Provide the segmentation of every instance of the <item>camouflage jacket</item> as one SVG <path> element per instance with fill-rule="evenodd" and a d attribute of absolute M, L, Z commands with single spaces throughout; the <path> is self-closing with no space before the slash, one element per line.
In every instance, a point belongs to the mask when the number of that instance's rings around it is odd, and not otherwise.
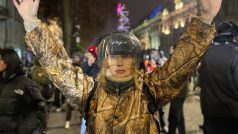
<path fill-rule="evenodd" d="M 173 54 L 164 66 L 155 70 L 149 78 L 143 71 L 138 70 L 135 78 L 135 86 L 131 87 L 125 92 L 118 97 L 107 92 L 99 82 L 97 89 L 91 103 L 90 107 L 88 125 L 86 133 L 106 134 L 111 133 L 117 134 L 125 133 L 129 134 L 134 133 L 142 133 L 140 134 L 148 133 L 153 134 L 158 132 L 153 116 L 149 112 L 147 108 L 147 99 L 142 92 L 142 86 L 144 82 L 149 88 L 151 93 L 154 97 L 155 101 L 163 105 L 167 103 L 178 94 L 181 88 L 194 70 L 205 52 L 214 36 L 215 31 L 215 27 L 201 22 L 199 18 L 194 18 L 181 37 Z M 39 23 L 37 27 L 32 31 L 27 33 L 25 38 L 28 45 L 39 58 L 41 64 L 47 72 L 50 78 L 54 83 L 64 94 L 68 99 L 70 104 L 76 108 L 80 112 L 84 115 L 84 108 L 87 97 L 94 84 L 93 79 L 83 74 L 82 69 L 78 67 L 72 66 L 71 61 L 62 45 L 58 44 L 47 28 L 47 25 L 43 23 Z"/>

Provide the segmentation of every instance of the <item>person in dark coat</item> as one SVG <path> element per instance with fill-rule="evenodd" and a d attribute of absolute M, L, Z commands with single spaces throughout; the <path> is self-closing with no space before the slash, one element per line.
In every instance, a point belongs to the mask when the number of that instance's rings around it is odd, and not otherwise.
<path fill-rule="evenodd" d="M 42 134 L 46 125 L 44 104 L 42 96 L 40 91 L 34 82 L 26 77 L 24 75 L 21 62 L 16 52 L 12 49 L 0 49 L 0 125 L 0 133 L 3 134 Z"/>
<path fill-rule="evenodd" d="M 231 22 L 227 22 L 222 24 L 218 27 L 217 34 L 211 46 L 205 54 L 201 62 L 201 66 L 199 70 L 200 74 L 201 98 L 201 107 L 204 118 L 204 125 L 203 123 L 204 134 L 238 134 L 238 26 Z"/>
<path fill-rule="evenodd" d="M 176 130 L 178 127 L 178 130 L 179 134 L 186 134 L 185 123 L 184 116 L 184 112 L 183 107 L 187 94 L 187 86 L 186 86 L 181 90 L 180 94 L 173 99 L 170 104 L 169 115 L 168 119 L 169 123 L 169 129 L 168 134 L 176 134 Z"/>
<path fill-rule="evenodd" d="M 88 75 L 89 76 L 96 78 L 100 70 L 98 64 L 96 62 L 97 59 L 96 46 L 90 46 L 89 48 L 88 46 L 87 60 L 88 61 L 84 63 L 82 68 L 84 73 Z"/>

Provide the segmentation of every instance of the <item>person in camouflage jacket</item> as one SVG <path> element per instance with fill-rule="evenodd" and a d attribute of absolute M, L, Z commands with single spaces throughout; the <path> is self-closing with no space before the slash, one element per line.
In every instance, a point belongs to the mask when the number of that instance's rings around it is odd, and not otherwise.
<path fill-rule="evenodd" d="M 86 133 L 95 133 L 100 134 L 113 133 L 117 134 L 126 133 L 130 134 L 133 133 L 159 133 L 153 116 L 148 109 L 148 100 L 142 92 L 143 85 L 146 85 L 154 98 L 154 101 L 162 106 L 166 104 L 180 92 L 180 90 L 194 71 L 202 56 L 206 51 L 210 43 L 214 36 L 215 28 L 211 23 L 219 10 L 221 5 L 221 0 L 200 0 L 201 10 L 201 17 L 194 18 L 181 37 L 173 54 L 163 67 L 155 69 L 149 76 L 139 68 L 141 61 L 141 46 L 139 41 L 134 35 L 125 33 L 114 33 L 104 38 L 98 46 L 98 60 L 101 71 L 97 80 L 97 87 L 94 96 L 90 102 L 89 115 L 87 122 L 87 128 Z M 85 108 L 88 96 L 94 85 L 94 79 L 82 73 L 82 68 L 73 66 L 71 61 L 62 45 L 57 43 L 52 34 L 48 29 L 46 24 L 37 19 L 37 12 L 40 0 L 23 0 L 19 3 L 14 0 L 13 1 L 20 15 L 22 16 L 27 33 L 25 38 L 28 46 L 33 50 L 34 54 L 40 58 L 40 63 L 56 86 L 63 92 L 71 105 L 83 115 L 85 115 Z"/>

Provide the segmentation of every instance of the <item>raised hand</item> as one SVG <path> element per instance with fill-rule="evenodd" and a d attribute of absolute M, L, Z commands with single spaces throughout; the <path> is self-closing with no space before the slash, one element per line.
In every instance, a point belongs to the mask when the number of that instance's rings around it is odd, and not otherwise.
<path fill-rule="evenodd" d="M 210 24 L 213 20 L 214 18 L 217 14 L 220 9 L 222 1 L 223 0 L 199 0 L 199 3 L 201 7 L 201 16 L 203 20 L 205 23 L 209 23 Z"/>
<path fill-rule="evenodd" d="M 25 22 L 26 21 L 33 21 L 37 19 L 37 14 L 39 6 L 40 0 L 19 0 L 19 4 L 16 0 L 13 0 L 13 2 L 19 13 Z"/>

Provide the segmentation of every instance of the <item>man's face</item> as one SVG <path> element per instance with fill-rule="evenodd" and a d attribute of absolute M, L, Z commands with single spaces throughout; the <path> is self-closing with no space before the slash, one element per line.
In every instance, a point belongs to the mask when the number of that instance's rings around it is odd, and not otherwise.
<path fill-rule="evenodd" d="M 109 55 L 108 58 L 108 67 L 111 74 L 112 75 L 117 78 L 124 78 L 131 75 L 132 74 L 133 60 L 132 56 L 128 55 Z"/>
<path fill-rule="evenodd" d="M 7 66 L 4 62 L 0 56 L 0 72 L 4 72 L 6 70 Z"/>

